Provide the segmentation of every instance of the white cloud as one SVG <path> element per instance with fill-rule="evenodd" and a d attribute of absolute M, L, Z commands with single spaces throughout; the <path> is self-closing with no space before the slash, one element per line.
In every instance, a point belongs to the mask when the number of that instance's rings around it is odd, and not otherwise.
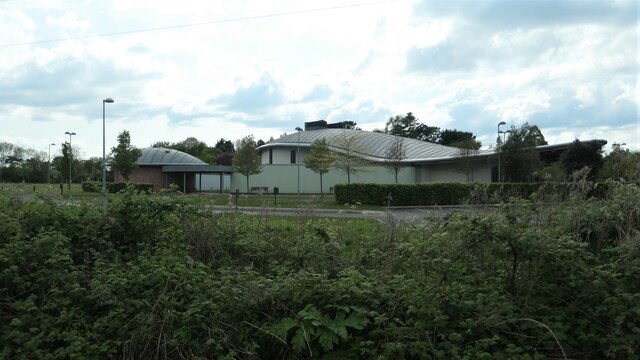
<path fill-rule="evenodd" d="M 179 141 L 192 135 L 210 144 L 222 137 L 234 140 L 251 133 L 265 140 L 314 119 L 353 120 L 366 130 L 382 127 L 389 116 L 411 112 L 428 125 L 471 131 L 490 144 L 495 138 L 495 124 L 502 119 L 514 125 L 528 121 L 539 125 L 551 141 L 572 141 L 574 137 L 603 137 L 639 150 L 637 71 L 638 37 L 636 4 L 631 1 L 590 1 L 587 5 L 575 0 L 519 2 L 513 1 L 390 1 L 340 8 L 350 4 L 336 0 L 302 3 L 289 0 L 210 3 L 202 1 L 171 2 L 114 0 L 107 6 L 90 1 L 65 2 L 59 0 L 42 3 L 22 2 L 0 5 L 0 21 L 6 30 L 0 33 L 0 139 L 38 148 L 43 144 L 62 141 L 66 130 L 78 132 L 77 143 L 90 155 L 101 154 L 101 99 L 112 96 L 117 102 L 107 106 L 107 147 L 113 146 L 118 132 L 128 128 L 136 145 L 145 146 L 160 140 Z M 195 26 L 20 46 L 1 46 L 14 43 L 184 25 Z M 212 22 L 330 7 L 336 8 L 290 15 L 262 17 L 244 21 Z"/>

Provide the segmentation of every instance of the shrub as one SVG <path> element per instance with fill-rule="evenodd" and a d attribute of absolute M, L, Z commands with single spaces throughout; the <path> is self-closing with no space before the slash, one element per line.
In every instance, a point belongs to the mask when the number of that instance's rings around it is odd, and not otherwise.
<path fill-rule="evenodd" d="M 102 186 L 100 182 L 96 181 L 85 181 L 87 182 L 82 182 L 81 186 L 83 191 L 86 192 L 101 192 L 102 188 Z"/>
<path fill-rule="evenodd" d="M 393 206 L 422 206 L 445 205 L 460 205 L 472 203 L 499 203 L 513 197 L 520 198 L 528 198 L 539 191 L 538 200 L 566 201 L 579 190 L 585 192 L 581 198 L 588 197 L 594 197 L 601 198 L 607 191 L 607 184 L 579 183 L 554 183 L 546 182 L 544 183 L 433 183 L 411 184 L 337 184 L 334 188 L 335 200 L 339 203 L 356 203 Z M 549 192 L 554 194 L 553 199 L 549 198 Z"/>
<path fill-rule="evenodd" d="M 121 191 L 128 187 L 131 187 L 140 192 L 150 193 L 153 192 L 153 184 L 149 183 L 107 183 L 107 191 L 110 193 L 116 193 Z"/>

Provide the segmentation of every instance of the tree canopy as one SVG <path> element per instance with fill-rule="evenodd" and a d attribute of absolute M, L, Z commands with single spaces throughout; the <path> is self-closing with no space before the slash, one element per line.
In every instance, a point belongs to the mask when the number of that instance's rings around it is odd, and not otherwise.
<path fill-rule="evenodd" d="M 388 134 L 437 143 L 440 131 L 439 127 L 429 126 L 419 122 L 417 118 L 410 112 L 405 115 L 406 116 L 398 115 L 389 118 L 383 132 Z"/>
<path fill-rule="evenodd" d="M 111 167 L 120 174 L 124 179 L 128 181 L 131 174 L 136 167 L 137 169 L 137 161 L 141 155 L 141 150 L 131 145 L 131 139 L 130 134 L 126 129 L 118 135 L 118 145 L 111 149 Z"/>
<path fill-rule="evenodd" d="M 321 198 L 323 195 L 323 174 L 327 173 L 334 165 L 336 157 L 334 152 L 330 150 L 326 141 L 324 138 L 315 140 L 311 145 L 309 153 L 304 159 L 305 166 L 320 175 L 320 190 Z"/>
<path fill-rule="evenodd" d="M 249 176 L 262 172 L 262 168 L 260 155 L 256 152 L 257 144 L 253 136 L 254 135 L 248 135 L 238 141 L 236 147 L 236 151 L 233 158 L 233 170 L 245 176 L 246 178 L 247 193 L 250 193 L 249 180 Z"/>
<path fill-rule="evenodd" d="M 535 149 L 535 146 L 546 145 L 547 143 L 541 131 L 536 125 L 532 125 L 525 123 L 519 128 L 512 126 L 510 131 L 510 135 L 503 144 L 498 137 L 498 146 L 496 150 L 500 152 L 501 160 L 501 169 L 504 181 L 519 182 L 532 181 L 534 172 L 542 168 L 543 163 Z"/>
<path fill-rule="evenodd" d="M 561 157 L 560 161 L 566 176 L 569 180 L 574 172 L 583 169 L 585 166 L 589 168 L 587 175 L 588 180 L 594 180 L 603 166 L 604 161 L 603 160 L 602 149 L 603 143 L 597 142 L 584 143 L 577 138 L 568 148 Z"/>

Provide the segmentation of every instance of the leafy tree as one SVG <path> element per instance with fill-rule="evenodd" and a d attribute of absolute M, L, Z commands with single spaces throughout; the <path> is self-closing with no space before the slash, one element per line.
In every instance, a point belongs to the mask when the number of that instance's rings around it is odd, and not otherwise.
<path fill-rule="evenodd" d="M 65 142 L 62 145 L 61 153 L 62 151 L 62 156 L 56 165 L 59 172 L 64 180 L 64 182 L 68 182 L 71 177 L 70 171 L 73 171 L 70 166 L 72 159 L 72 154 L 73 152 L 69 142 Z"/>
<path fill-rule="evenodd" d="M 233 158 L 233 170 L 239 173 L 245 175 L 246 179 L 247 193 L 250 191 L 249 182 L 249 176 L 262 172 L 261 158 L 256 151 L 257 145 L 253 135 L 249 135 L 239 140 L 236 147 L 237 149 Z"/>
<path fill-rule="evenodd" d="M 437 141 L 441 145 L 457 147 L 465 148 L 466 145 L 460 146 L 456 146 L 456 144 L 460 145 L 461 144 L 473 145 L 471 141 L 475 141 L 476 136 L 469 132 L 452 129 L 445 129 L 439 133 L 439 137 Z M 478 146 L 475 150 L 480 148 Z"/>
<path fill-rule="evenodd" d="M 353 121 L 344 121 L 342 122 L 344 130 L 345 129 L 360 130 L 362 129 L 358 127 L 357 128 L 357 123 Z"/>
<path fill-rule="evenodd" d="M 394 138 L 387 148 L 385 152 L 385 161 L 382 165 L 394 175 L 395 183 L 398 184 L 398 174 L 407 164 L 403 162 L 407 158 L 403 140 L 400 136 L 394 136 Z"/>
<path fill-rule="evenodd" d="M 0 142 L 0 183 L 4 182 L 2 176 L 5 165 L 7 163 L 7 159 L 13 154 L 15 148 L 13 144 L 6 142 Z"/>
<path fill-rule="evenodd" d="M 348 133 L 345 130 L 341 135 L 335 138 L 335 146 L 343 151 L 337 152 L 335 160 L 334 167 L 343 172 L 347 177 L 348 183 L 351 183 L 351 175 L 356 173 L 362 171 L 362 166 L 366 163 L 359 154 L 365 153 L 357 133 Z"/>
<path fill-rule="evenodd" d="M 418 122 L 418 119 L 410 112 L 405 116 L 397 115 L 388 119 L 384 131 L 384 133 L 431 142 L 435 143 L 438 141 L 440 130 L 438 127 L 432 127 Z"/>
<path fill-rule="evenodd" d="M 640 152 L 632 152 L 628 149 L 623 149 L 620 144 L 613 144 L 612 150 L 603 160 L 603 167 L 600 173 L 600 179 L 606 179 L 623 180 L 636 183 L 640 183 Z"/>
<path fill-rule="evenodd" d="M 154 143 L 150 146 L 153 148 L 171 148 L 171 143 L 168 141 L 159 141 Z"/>
<path fill-rule="evenodd" d="M 329 149 L 328 145 L 325 138 L 315 140 L 311 145 L 309 153 L 304 159 L 305 166 L 320 175 L 320 192 L 322 198 L 323 196 L 323 174 L 327 173 L 333 166 L 335 161 L 335 153 Z"/>
<path fill-rule="evenodd" d="M 222 138 L 216 143 L 215 147 L 224 153 L 225 152 L 233 153 L 235 150 L 233 142 L 230 141 L 223 138 Z"/>
<path fill-rule="evenodd" d="M 473 181 L 474 170 L 476 163 L 476 159 L 474 158 L 481 146 L 480 141 L 475 140 L 475 137 L 468 137 L 465 139 L 454 142 L 448 145 L 450 146 L 458 148 L 458 156 L 462 159 L 461 164 L 461 168 L 462 172 L 466 175 L 467 182 Z"/>
<path fill-rule="evenodd" d="M 131 145 L 130 133 L 125 130 L 118 135 L 118 146 L 111 148 L 111 165 L 114 170 L 120 173 L 127 182 L 131 174 L 136 167 L 137 169 L 137 161 L 141 155 L 141 150 Z"/>
<path fill-rule="evenodd" d="M 266 142 L 264 140 L 260 139 L 257 141 L 257 145 L 258 147 L 266 144 Z"/>
<path fill-rule="evenodd" d="M 587 177 L 590 180 L 594 180 L 603 166 L 602 147 L 605 143 L 597 142 L 584 143 L 577 139 L 568 147 L 568 148 L 562 156 L 560 160 L 566 176 L 570 178 L 573 173 L 585 167 L 590 168 Z"/>
<path fill-rule="evenodd" d="M 220 165 L 226 165 L 228 166 L 233 164 L 233 161 L 234 153 L 230 152 L 225 152 L 221 154 L 216 158 L 216 163 Z"/>
<path fill-rule="evenodd" d="M 101 167 L 102 165 L 102 158 L 98 157 L 92 157 L 88 159 L 83 161 L 81 165 L 83 171 L 91 181 L 100 181 L 102 177 Z"/>
<path fill-rule="evenodd" d="M 534 147 L 547 144 L 540 130 L 536 125 L 532 125 L 525 123 L 519 128 L 512 126 L 510 134 L 507 140 L 503 143 L 499 139 L 497 150 L 500 152 L 503 177 L 504 181 L 519 182 L 531 181 L 535 171 L 543 167 L 543 163 Z"/>

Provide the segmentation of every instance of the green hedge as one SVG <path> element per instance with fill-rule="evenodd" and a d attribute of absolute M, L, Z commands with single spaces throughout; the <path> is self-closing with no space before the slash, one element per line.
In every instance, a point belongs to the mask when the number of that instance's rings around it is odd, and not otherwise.
<path fill-rule="evenodd" d="M 153 184 L 149 183 L 107 183 L 107 191 L 110 193 L 116 193 L 123 190 L 127 187 L 134 187 L 137 191 L 149 193 L 153 192 Z M 95 181 L 82 182 L 82 190 L 86 192 L 101 192 L 102 186 L 101 182 Z"/>
<path fill-rule="evenodd" d="M 85 182 L 82 182 L 81 186 L 83 191 L 86 192 L 101 192 L 101 190 L 102 186 L 100 182 L 96 181 L 89 181 Z"/>
<path fill-rule="evenodd" d="M 419 184 L 337 184 L 334 188 L 335 199 L 339 203 L 355 203 L 392 206 L 459 205 L 474 203 L 499 203 L 511 197 L 529 198 L 534 192 L 539 199 L 545 201 L 564 201 L 577 193 L 582 192 L 582 197 L 601 197 L 607 192 L 608 186 L 604 184 L 578 183 L 423 183 Z"/>

